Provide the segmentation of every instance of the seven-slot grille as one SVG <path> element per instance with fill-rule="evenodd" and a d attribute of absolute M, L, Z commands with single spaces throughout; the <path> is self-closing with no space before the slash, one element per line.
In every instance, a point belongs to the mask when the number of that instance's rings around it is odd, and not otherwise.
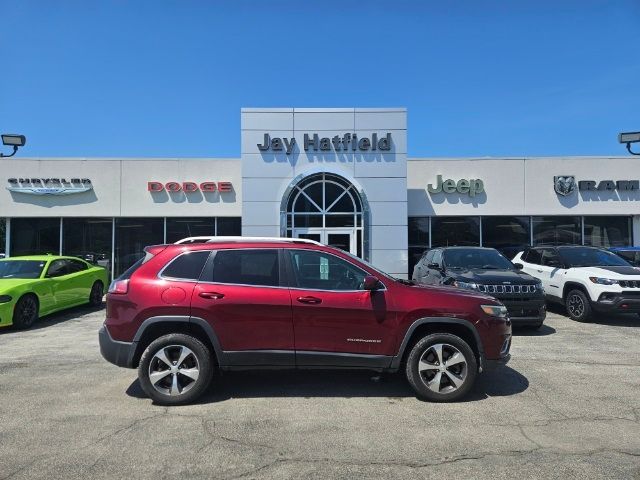
<path fill-rule="evenodd" d="M 619 280 L 618 282 L 621 287 L 624 288 L 640 288 L 640 280 Z"/>
<path fill-rule="evenodd" d="M 537 285 L 487 285 L 479 284 L 478 288 L 480 292 L 491 294 L 531 294 L 537 291 Z"/>

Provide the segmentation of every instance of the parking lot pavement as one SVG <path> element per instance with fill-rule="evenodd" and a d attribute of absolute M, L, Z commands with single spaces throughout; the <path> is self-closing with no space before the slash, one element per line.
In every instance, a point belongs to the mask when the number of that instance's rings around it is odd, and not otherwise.
<path fill-rule="evenodd" d="M 100 357 L 96 335 L 104 314 L 103 310 L 76 309 L 39 322 L 31 331 L 0 331 L 0 478 L 263 478 L 519 478 L 640 478 L 640 319 L 633 317 L 608 318 L 591 324 L 578 324 L 554 312 L 539 332 L 517 332 L 513 342 L 513 360 L 507 368 L 482 375 L 469 400 L 453 404 L 435 404 L 418 401 L 400 375 L 377 377 L 369 372 L 252 372 L 224 374 L 199 404 L 169 408 L 152 405 L 137 385 L 136 372 L 111 366 Z"/>

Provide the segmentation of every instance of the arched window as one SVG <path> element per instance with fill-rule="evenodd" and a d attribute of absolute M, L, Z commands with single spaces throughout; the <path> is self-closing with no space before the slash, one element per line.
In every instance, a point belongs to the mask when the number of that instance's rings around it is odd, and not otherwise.
<path fill-rule="evenodd" d="M 363 219 L 362 201 L 358 192 L 354 186 L 345 179 L 337 175 L 329 173 L 320 173 L 306 177 L 293 187 L 288 197 L 286 210 L 287 236 L 312 239 L 347 250 L 362 257 Z"/>

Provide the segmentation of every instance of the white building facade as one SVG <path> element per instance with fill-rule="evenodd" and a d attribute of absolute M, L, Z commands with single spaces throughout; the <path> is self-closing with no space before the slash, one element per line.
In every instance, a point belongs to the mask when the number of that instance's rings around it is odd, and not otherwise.
<path fill-rule="evenodd" d="M 640 161 L 632 157 L 465 158 L 407 158 L 407 110 L 400 108 L 344 109 L 276 108 L 241 110 L 241 158 L 157 159 L 12 158 L 0 160 L 0 243 L 0 250 L 11 256 L 40 253 L 60 253 L 80 256 L 106 265 L 118 276 L 139 257 L 145 245 L 175 241 L 186 236 L 207 235 L 287 236 L 313 239 L 342 248 L 397 276 L 407 276 L 416 258 L 427 248 L 445 245 L 482 245 L 498 248 L 508 255 L 528 245 L 571 243 L 604 246 L 640 245 Z"/>

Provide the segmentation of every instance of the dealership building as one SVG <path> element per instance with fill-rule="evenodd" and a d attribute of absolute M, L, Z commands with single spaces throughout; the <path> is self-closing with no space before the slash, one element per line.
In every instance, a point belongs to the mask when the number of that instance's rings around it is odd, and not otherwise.
<path fill-rule="evenodd" d="M 298 108 L 246 108 L 241 113 L 241 154 L 239 158 L 9 158 L 0 160 L 0 253 L 12 256 L 39 253 L 66 254 L 84 257 L 105 265 L 117 276 L 140 257 L 146 245 L 175 241 L 188 236 L 217 235 L 274 236 L 309 238 L 347 250 L 392 274 L 406 277 L 416 259 L 429 247 L 452 245 L 477 245 L 497 248 L 511 256 L 526 245 L 557 244 L 580 244 L 602 246 L 640 245 L 640 160 L 630 157 L 464 158 L 407 158 L 407 111 L 400 108 L 350 108 L 328 109 Z"/>

